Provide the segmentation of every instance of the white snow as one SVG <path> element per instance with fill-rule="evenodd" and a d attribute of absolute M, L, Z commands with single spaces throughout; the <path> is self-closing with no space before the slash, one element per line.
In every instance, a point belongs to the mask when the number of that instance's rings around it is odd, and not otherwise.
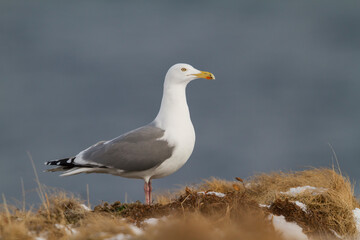
<path fill-rule="evenodd" d="M 143 223 L 143 224 L 150 225 L 155 225 L 159 223 L 159 221 L 164 221 L 168 218 L 165 216 L 164 216 L 160 218 L 149 218 L 144 220 Z"/>
<path fill-rule="evenodd" d="M 29 231 L 28 234 L 28 235 L 33 236 L 35 240 L 47 240 L 48 232 L 42 232 L 37 236 L 36 237 L 37 233 L 38 232 L 33 231 Z"/>
<path fill-rule="evenodd" d="M 308 213 L 307 208 L 307 207 L 304 203 L 297 201 L 291 201 L 294 203 L 299 207 L 306 213 Z"/>
<path fill-rule="evenodd" d="M 149 225 L 156 225 L 159 221 L 159 219 L 157 218 L 149 218 L 147 219 L 146 219 L 142 222 Z"/>
<path fill-rule="evenodd" d="M 304 203 L 297 201 L 290 201 L 295 204 L 299 207 L 306 213 L 308 213 L 307 211 L 307 207 Z M 270 205 L 263 204 L 259 204 L 259 207 L 266 208 L 270 208 Z"/>
<path fill-rule="evenodd" d="M 304 192 L 305 191 L 311 191 L 313 195 L 316 195 L 325 191 L 327 190 L 324 188 L 318 188 L 310 186 L 303 186 L 301 187 L 290 188 L 287 192 L 281 192 L 279 193 L 291 196 L 295 196 L 299 194 Z"/>
<path fill-rule="evenodd" d="M 360 209 L 358 208 L 356 208 L 353 210 L 354 220 L 355 221 L 357 230 L 359 233 L 360 235 Z"/>
<path fill-rule="evenodd" d="M 218 197 L 225 197 L 225 194 L 223 193 L 211 191 L 204 193 L 206 192 L 202 191 L 197 193 L 199 194 L 214 195 Z"/>
<path fill-rule="evenodd" d="M 288 222 L 286 221 L 284 216 L 280 216 L 270 215 L 270 219 L 272 219 L 272 222 L 275 229 L 282 233 L 284 239 L 289 240 L 309 240 L 307 236 L 302 232 L 302 228 L 294 222 Z"/>
<path fill-rule="evenodd" d="M 91 209 L 87 206 L 85 204 L 81 204 L 81 206 L 84 210 L 89 211 L 91 211 Z"/>
<path fill-rule="evenodd" d="M 143 234 L 143 230 L 134 225 L 130 224 L 129 225 L 130 229 L 132 230 L 135 235 L 139 235 Z"/>
<path fill-rule="evenodd" d="M 71 227 L 68 227 L 68 229 L 72 232 L 70 233 L 74 235 L 78 233 L 78 230 L 75 229 Z"/>
<path fill-rule="evenodd" d="M 259 208 L 260 207 L 266 208 L 264 207 L 269 208 L 270 208 L 270 205 L 263 204 L 259 204 Z"/>
<path fill-rule="evenodd" d="M 119 233 L 109 238 L 103 239 L 106 240 L 129 240 L 135 237 L 130 234 Z M 128 226 L 136 236 L 142 235 L 143 234 L 143 230 L 132 224 L 129 224 Z"/>
<path fill-rule="evenodd" d="M 127 240 L 132 238 L 132 236 L 128 234 L 125 234 L 122 233 L 118 234 L 112 237 L 104 239 L 107 240 Z"/>
<path fill-rule="evenodd" d="M 245 186 L 245 188 L 250 188 L 252 185 L 252 183 L 246 183 Z"/>
<path fill-rule="evenodd" d="M 59 224 L 55 224 L 55 227 L 59 229 L 64 229 L 67 234 L 69 235 L 73 235 L 78 233 L 79 232 L 75 229 L 70 226 L 72 225 L 67 225 L 67 226 Z"/>
<path fill-rule="evenodd" d="M 337 232 L 332 229 L 329 229 L 336 237 L 340 239 L 344 239 L 344 237 L 339 235 Z"/>

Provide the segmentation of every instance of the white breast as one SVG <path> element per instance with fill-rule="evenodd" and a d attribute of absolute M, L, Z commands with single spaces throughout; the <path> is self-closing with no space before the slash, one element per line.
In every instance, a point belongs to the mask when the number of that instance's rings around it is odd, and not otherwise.
<path fill-rule="evenodd" d="M 170 145 L 175 146 L 171 157 L 163 162 L 160 166 L 155 169 L 151 178 L 159 178 L 167 176 L 173 173 L 181 168 L 187 161 L 191 155 L 193 151 L 195 143 L 195 134 L 193 126 L 190 120 L 190 124 L 183 125 L 181 128 L 173 129 L 168 129 L 165 133 L 163 139 L 169 142 Z"/>

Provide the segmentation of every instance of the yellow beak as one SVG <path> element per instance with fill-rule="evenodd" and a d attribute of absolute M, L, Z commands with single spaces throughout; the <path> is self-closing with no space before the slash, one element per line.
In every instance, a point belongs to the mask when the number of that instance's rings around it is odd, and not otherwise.
<path fill-rule="evenodd" d="M 197 74 L 191 74 L 199 78 L 204 78 L 210 80 L 214 80 L 215 78 L 215 77 L 212 73 L 203 71 L 199 71 L 201 72 Z"/>

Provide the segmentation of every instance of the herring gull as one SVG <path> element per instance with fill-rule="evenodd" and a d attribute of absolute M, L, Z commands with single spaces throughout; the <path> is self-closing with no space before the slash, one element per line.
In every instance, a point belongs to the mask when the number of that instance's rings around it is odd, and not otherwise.
<path fill-rule="evenodd" d="M 195 79 L 201 78 L 210 79 L 215 79 L 214 75 L 210 72 L 200 71 L 188 64 L 179 63 L 172 66 L 166 74 L 163 89 L 163 95 L 159 112 L 156 117 L 151 123 L 121 135 L 111 140 L 99 142 L 72 157 L 46 162 L 45 165 L 53 165 L 58 167 L 46 170 L 51 172 L 60 171 L 66 171 L 60 176 L 67 176 L 82 173 L 106 173 L 123 177 L 143 179 L 146 204 L 151 204 L 152 179 L 161 178 L 170 175 L 182 167 L 189 158 L 192 153 L 195 142 L 195 132 L 191 120 L 186 98 L 186 87 L 188 83 Z"/>

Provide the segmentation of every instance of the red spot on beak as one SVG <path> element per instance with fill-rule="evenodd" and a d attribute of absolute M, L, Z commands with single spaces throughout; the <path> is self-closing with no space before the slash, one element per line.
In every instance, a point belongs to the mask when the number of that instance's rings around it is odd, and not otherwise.
<path fill-rule="evenodd" d="M 212 77 L 205 77 L 208 79 L 212 79 Z"/>

